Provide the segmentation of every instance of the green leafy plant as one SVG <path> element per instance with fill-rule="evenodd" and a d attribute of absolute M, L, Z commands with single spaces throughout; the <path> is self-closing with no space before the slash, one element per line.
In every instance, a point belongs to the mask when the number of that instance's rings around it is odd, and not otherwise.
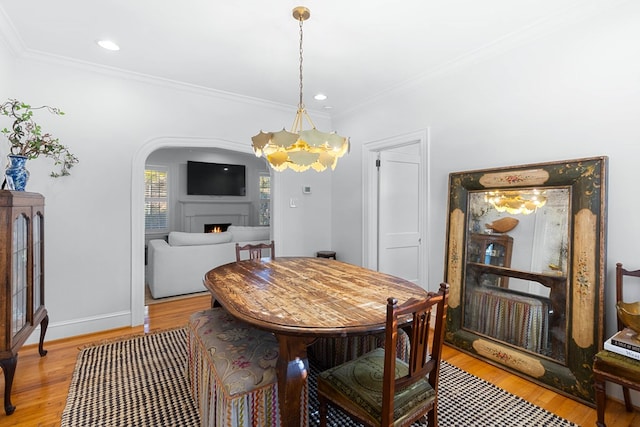
<path fill-rule="evenodd" d="M 41 126 L 34 121 L 33 116 L 35 110 L 44 109 L 53 114 L 61 116 L 65 113 L 58 108 L 46 106 L 33 107 L 15 99 L 9 99 L 0 106 L 0 115 L 10 117 L 13 121 L 11 128 L 3 128 L 0 132 L 6 136 L 10 144 L 10 154 L 24 156 L 31 160 L 43 156 L 53 159 L 55 165 L 59 167 L 57 171 L 51 172 L 50 176 L 57 177 L 70 175 L 69 169 L 79 162 L 78 158 L 69 151 L 68 147 L 60 143 L 58 138 L 54 138 L 50 133 L 43 133 Z"/>

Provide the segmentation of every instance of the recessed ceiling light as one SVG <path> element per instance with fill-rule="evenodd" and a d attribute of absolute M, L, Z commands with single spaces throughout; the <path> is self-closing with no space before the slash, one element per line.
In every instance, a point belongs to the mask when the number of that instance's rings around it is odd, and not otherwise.
<path fill-rule="evenodd" d="M 120 48 L 115 42 L 108 40 L 99 40 L 98 39 L 97 44 L 103 48 L 112 51 L 116 51 L 120 50 Z"/>
<path fill-rule="evenodd" d="M 317 94 L 314 97 L 315 100 L 322 101 L 327 99 L 327 96 L 321 93 Z"/>

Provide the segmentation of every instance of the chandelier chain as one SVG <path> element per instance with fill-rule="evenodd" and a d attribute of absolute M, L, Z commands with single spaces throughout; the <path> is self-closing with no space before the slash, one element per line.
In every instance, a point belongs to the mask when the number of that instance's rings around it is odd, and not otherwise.
<path fill-rule="evenodd" d="M 299 109 L 304 109 L 303 98 L 303 21 L 302 16 L 299 20 L 300 35 L 299 52 L 299 78 L 300 82 L 299 87 L 300 91 L 299 100 Z"/>

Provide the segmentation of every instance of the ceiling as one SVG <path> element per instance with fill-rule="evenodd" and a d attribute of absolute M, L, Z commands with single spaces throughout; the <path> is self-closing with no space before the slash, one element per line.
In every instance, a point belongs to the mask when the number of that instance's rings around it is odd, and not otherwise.
<path fill-rule="evenodd" d="M 400 85 L 512 48 L 576 20 L 595 14 L 621 1 L 617 0 L 408 0 L 401 2 L 386 0 L 291 0 L 229 0 L 102 0 L 0 0 L 0 25 L 0 33 L 16 53 L 28 55 L 50 55 L 290 105 L 297 105 L 299 85 L 299 28 L 291 13 L 295 6 L 304 5 L 311 10 L 311 18 L 304 23 L 304 102 L 311 111 L 326 108 L 329 114 L 339 114 Z M 108 37 L 120 45 L 121 51 L 111 52 L 97 46 L 96 40 Z M 321 103 L 312 99 L 317 92 L 325 93 L 329 98 Z"/>

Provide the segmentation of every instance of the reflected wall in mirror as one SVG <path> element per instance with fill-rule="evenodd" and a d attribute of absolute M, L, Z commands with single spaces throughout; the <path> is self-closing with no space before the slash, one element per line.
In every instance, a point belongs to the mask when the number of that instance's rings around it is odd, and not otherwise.
<path fill-rule="evenodd" d="M 522 375 L 534 381 L 593 406 L 594 394 L 591 369 L 592 359 L 602 341 L 603 329 L 604 240 L 606 224 L 605 205 L 606 157 L 592 158 L 450 174 L 447 250 L 445 280 L 451 285 L 446 340 L 464 351 Z"/>

